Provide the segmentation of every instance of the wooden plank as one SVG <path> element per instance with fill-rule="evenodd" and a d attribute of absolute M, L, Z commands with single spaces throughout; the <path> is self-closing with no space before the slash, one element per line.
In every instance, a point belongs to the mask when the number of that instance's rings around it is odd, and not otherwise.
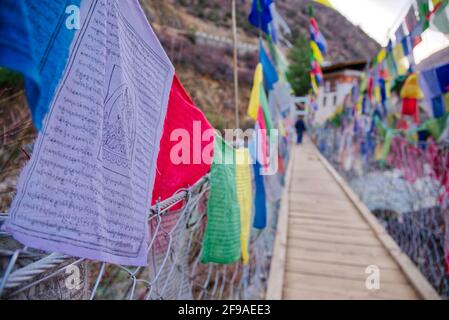
<path fill-rule="evenodd" d="M 357 292 L 346 290 L 342 291 L 342 290 L 331 289 L 327 288 L 323 290 L 323 289 L 312 288 L 307 286 L 303 286 L 305 287 L 298 289 L 284 288 L 284 299 L 289 300 L 362 300 L 400 300 L 405 298 L 384 294 L 379 291 Z"/>
<path fill-rule="evenodd" d="M 376 247 L 370 246 L 365 246 L 349 244 L 343 244 L 331 242 L 320 242 L 312 240 L 304 240 L 298 241 L 290 241 L 288 244 L 288 248 L 296 248 L 312 250 L 330 252 L 336 252 L 346 254 L 354 254 L 375 255 L 388 253 L 387 252 L 384 247 L 380 246 Z"/>
<path fill-rule="evenodd" d="M 296 209 L 321 210 L 334 211 L 332 210 L 339 211 L 350 211 L 355 209 L 348 204 L 342 201 L 338 202 L 337 201 L 327 202 L 323 200 L 319 201 L 315 201 L 301 197 L 300 197 L 290 199 L 290 206 Z"/>
<path fill-rule="evenodd" d="M 287 258 L 287 262 L 285 270 L 288 272 L 303 274 L 308 274 L 343 279 L 366 281 L 367 275 L 365 271 L 369 264 L 363 266 L 359 266 L 335 264 L 324 262 L 309 261 L 305 260 L 300 261 L 296 259 Z M 380 284 L 393 283 L 408 284 L 408 281 L 404 276 L 399 269 L 383 269 L 379 267 L 380 275 Z"/>
<path fill-rule="evenodd" d="M 381 268 L 386 269 L 394 269 L 399 270 L 398 266 L 386 252 L 375 255 L 364 254 L 360 253 L 356 254 L 350 254 L 339 252 L 325 251 L 309 250 L 306 248 L 289 248 L 287 254 L 287 260 L 290 259 L 298 260 L 298 264 L 302 261 L 308 261 L 325 262 L 334 264 L 336 267 L 340 265 L 362 266 L 377 265 Z"/>
<path fill-rule="evenodd" d="M 362 236 L 344 235 L 333 234 L 329 234 L 314 232 L 308 232 L 303 229 L 299 230 L 294 228 L 289 228 L 288 239 L 293 241 L 295 239 L 305 239 L 315 241 L 353 244 L 369 246 L 382 246 L 378 239 L 373 236 L 366 235 Z"/>
<path fill-rule="evenodd" d="M 354 208 L 353 207 L 351 203 L 349 202 L 347 198 L 342 197 L 338 199 L 333 199 L 331 200 L 324 197 L 312 197 L 300 194 L 296 197 L 292 199 L 290 199 L 290 202 L 294 204 L 298 203 L 299 204 L 305 204 L 320 205 L 325 208 L 327 207 L 331 209 L 335 208 L 346 209 L 350 210 Z"/>
<path fill-rule="evenodd" d="M 282 299 L 284 284 L 284 273 L 286 261 L 287 237 L 288 230 L 289 208 L 289 200 L 291 184 L 293 173 L 293 169 L 295 165 L 295 154 L 297 149 L 293 148 L 292 156 L 289 162 L 285 180 L 285 184 L 279 212 L 279 219 L 275 239 L 272 259 L 266 294 L 266 300 L 280 300 Z"/>
<path fill-rule="evenodd" d="M 289 216 L 293 218 L 306 218 L 315 220 L 319 220 L 321 222 L 326 221 L 330 221 L 348 223 L 355 223 L 360 222 L 360 224 L 363 220 L 359 217 L 356 216 L 352 217 L 348 215 L 336 215 L 338 214 L 332 215 L 327 215 L 305 212 L 295 211 L 291 211 Z"/>
<path fill-rule="evenodd" d="M 344 279 L 321 276 L 297 274 L 289 272 L 285 272 L 285 280 L 286 288 L 288 288 L 300 290 L 304 288 L 331 292 L 338 291 L 346 292 L 347 291 L 362 296 L 374 292 L 378 292 L 379 295 L 393 299 L 417 299 L 416 293 L 412 290 L 408 284 L 397 284 L 381 283 L 380 290 L 368 290 L 366 287 L 365 280 L 358 280 Z"/>
<path fill-rule="evenodd" d="M 325 226 L 344 227 L 348 229 L 367 230 L 371 230 L 367 225 L 361 222 L 352 221 L 349 223 L 337 221 L 324 221 L 318 220 L 314 218 L 310 218 L 296 217 L 292 215 L 290 215 L 289 219 L 289 223 L 302 225 L 305 226 L 309 225 L 316 226 L 316 225 L 321 226 Z"/>
<path fill-rule="evenodd" d="M 295 203 L 291 201 L 289 203 L 291 213 L 292 212 L 300 212 L 302 211 L 310 213 L 319 213 L 317 214 L 324 213 L 322 214 L 328 213 L 332 214 L 333 213 L 349 213 L 353 214 L 355 213 L 354 208 L 346 208 L 342 209 L 329 206 L 324 206 L 315 204 Z"/>
<path fill-rule="evenodd" d="M 441 298 L 427 280 L 412 262 L 409 257 L 405 255 L 393 239 L 387 234 L 385 230 L 362 201 L 358 197 L 335 170 L 321 154 L 317 150 L 317 153 L 325 167 L 328 170 L 345 192 L 350 200 L 372 228 L 381 242 L 399 265 L 414 288 L 422 298 L 430 300 L 440 300 Z"/>
<path fill-rule="evenodd" d="M 342 226 L 338 227 L 334 226 L 324 226 L 320 224 L 314 225 L 304 225 L 296 223 L 290 222 L 289 226 L 292 230 L 301 227 L 301 230 L 308 232 L 324 233 L 330 235 L 340 235 L 363 236 L 368 236 L 375 237 L 374 233 L 369 229 L 362 230 L 358 229 L 349 229 Z"/>
<path fill-rule="evenodd" d="M 362 218 L 353 211 L 349 210 L 331 210 L 321 209 L 320 211 L 320 207 L 315 207 L 311 209 L 310 207 L 294 207 L 296 208 L 291 208 L 290 211 L 291 215 L 298 214 L 312 214 L 317 217 L 322 216 L 326 217 L 327 216 L 333 217 L 335 216 L 339 217 L 340 216 L 352 218 L 362 220 L 363 222 L 363 218 Z"/>

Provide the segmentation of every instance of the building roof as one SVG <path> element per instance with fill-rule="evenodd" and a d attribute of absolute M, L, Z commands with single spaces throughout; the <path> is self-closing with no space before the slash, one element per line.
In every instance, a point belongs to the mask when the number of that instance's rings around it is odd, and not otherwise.
<path fill-rule="evenodd" d="M 339 63 L 330 66 L 324 67 L 322 68 L 323 74 L 326 74 L 338 72 L 346 70 L 351 70 L 362 71 L 366 68 L 367 62 L 363 60 L 358 60 L 360 61 L 354 61 Z"/>
<path fill-rule="evenodd" d="M 449 63 L 449 47 L 447 47 L 433 54 L 428 58 L 419 63 L 416 67 L 417 71 L 423 71 L 432 68 L 437 67 L 441 65 Z"/>

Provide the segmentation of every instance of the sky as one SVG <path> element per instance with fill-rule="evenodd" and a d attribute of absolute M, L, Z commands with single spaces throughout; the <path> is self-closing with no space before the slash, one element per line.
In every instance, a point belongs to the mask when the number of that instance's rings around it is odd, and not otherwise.
<path fill-rule="evenodd" d="M 392 35 L 403 20 L 412 4 L 413 0 L 330 0 L 336 9 L 354 24 L 360 27 L 374 39 L 382 45 L 386 45 L 388 39 L 387 35 Z M 414 54 L 416 62 L 418 63 L 433 53 L 446 47 L 449 46 L 449 38 L 442 34 L 428 29 L 423 35 L 423 42 L 415 48 Z"/>

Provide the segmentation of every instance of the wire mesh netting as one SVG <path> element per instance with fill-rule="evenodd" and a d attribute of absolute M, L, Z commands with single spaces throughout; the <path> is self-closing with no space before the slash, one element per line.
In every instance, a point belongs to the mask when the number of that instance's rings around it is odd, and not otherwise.
<path fill-rule="evenodd" d="M 373 213 L 401 248 L 411 259 L 443 298 L 449 299 L 449 276 L 446 258 L 449 247 L 448 239 L 449 213 L 447 194 L 447 180 L 449 172 L 449 146 L 432 143 L 413 143 L 400 136 L 393 138 L 390 151 L 384 162 L 380 160 L 380 155 L 384 149 L 384 142 L 376 136 L 355 135 L 352 131 L 327 126 L 313 131 L 315 141 L 320 151 L 347 181 L 352 188 Z"/>
<path fill-rule="evenodd" d="M 56 253 L 47 253 L 23 246 L 14 240 L 6 232 L 0 232 L 0 299 L 204 299 L 224 300 L 229 299 L 264 299 L 273 248 L 279 202 L 270 203 L 268 207 L 268 227 L 263 230 L 252 230 L 249 248 L 250 264 L 244 265 L 240 262 L 232 265 L 202 264 L 201 260 L 203 235 L 207 221 L 207 202 L 209 190 L 209 177 L 205 176 L 192 187 L 180 190 L 169 199 L 159 203 L 153 207 L 149 216 L 148 225 L 150 232 L 150 242 L 148 246 L 148 265 L 144 267 L 130 267 L 76 258 Z M 3 128 L 0 141 L 0 190 L 1 212 L 7 212 L 16 191 L 17 177 L 32 153 L 33 142 L 36 136 L 27 109 L 23 90 L 8 89 L 0 93 L 0 109 Z M 0 227 L 9 214 L 4 213 L 0 215 Z M 179 207 L 179 203 L 183 203 L 182 209 L 173 210 Z"/>

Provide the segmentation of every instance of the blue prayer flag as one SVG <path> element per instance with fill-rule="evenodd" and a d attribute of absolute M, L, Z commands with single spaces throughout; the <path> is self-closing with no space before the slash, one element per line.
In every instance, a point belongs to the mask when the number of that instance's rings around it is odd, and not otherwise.
<path fill-rule="evenodd" d="M 262 41 L 260 41 L 259 44 L 259 58 L 260 62 L 262 65 L 265 84 L 267 90 L 272 90 L 274 86 L 275 83 L 279 80 L 277 72 L 274 66 L 266 52 L 263 45 Z"/>
<path fill-rule="evenodd" d="M 41 130 L 43 120 L 48 110 L 55 91 L 66 65 L 70 47 L 76 29 L 68 27 L 66 23 L 71 13 L 66 13 L 68 6 L 75 5 L 78 9 L 81 0 L 44 0 L 40 1 L 30 0 L 3 0 L 0 9 L 0 65 L 22 73 L 25 77 L 25 88 L 29 106 L 36 129 Z"/>
<path fill-rule="evenodd" d="M 445 112 L 445 108 L 442 96 L 438 96 L 432 99 L 432 105 L 433 113 L 435 118 L 440 118 L 444 116 Z"/>
<path fill-rule="evenodd" d="M 443 94 L 449 92 L 449 64 L 446 64 L 446 65 L 436 68 L 436 74 L 438 81 L 439 86 Z"/>
<path fill-rule="evenodd" d="M 267 217 L 266 198 L 266 194 L 263 176 L 260 174 L 261 166 L 256 160 L 253 166 L 255 183 L 255 211 L 253 227 L 260 230 L 266 228 L 267 224 Z"/>
<path fill-rule="evenodd" d="M 270 6 L 273 1 L 271 0 L 253 0 L 252 4 L 252 8 L 248 19 L 250 23 L 256 27 L 261 29 L 265 33 L 268 35 L 270 34 L 269 27 L 270 22 L 273 20 L 269 6 Z"/>

